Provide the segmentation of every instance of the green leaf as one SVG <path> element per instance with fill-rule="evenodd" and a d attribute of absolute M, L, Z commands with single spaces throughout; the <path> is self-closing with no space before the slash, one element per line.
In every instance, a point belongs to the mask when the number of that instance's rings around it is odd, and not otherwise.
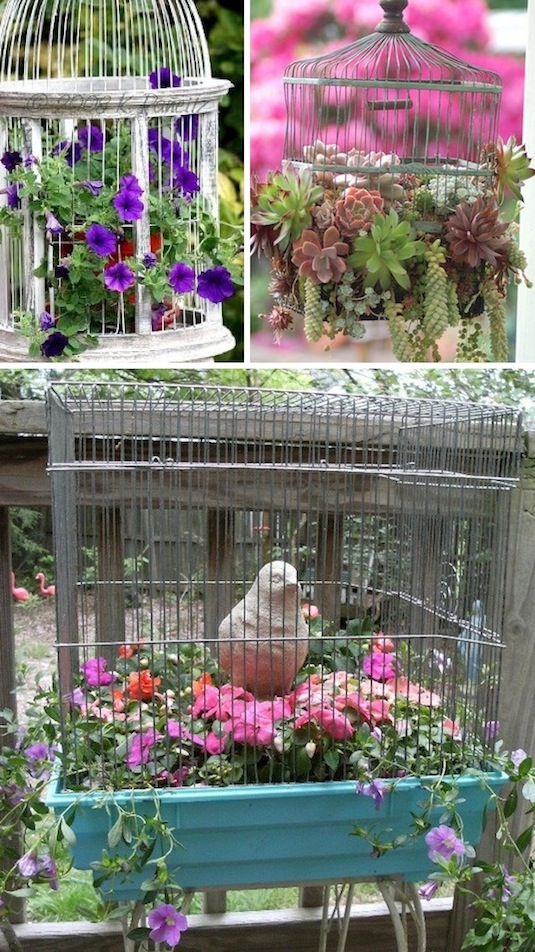
<path fill-rule="evenodd" d="M 108 833 L 107 840 L 109 848 L 111 849 L 115 848 L 122 839 L 123 825 L 123 817 L 119 816 L 118 820 L 112 826 Z"/>
<path fill-rule="evenodd" d="M 510 792 L 506 800 L 503 808 L 504 814 L 506 818 L 510 817 L 515 811 L 517 807 L 518 801 L 518 796 L 517 791 L 515 786 Z"/>
<path fill-rule="evenodd" d="M 64 839 L 70 846 L 74 846 L 77 842 L 75 834 L 69 825 L 66 821 L 64 817 L 61 818 L 60 827 L 61 833 Z"/>
<path fill-rule="evenodd" d="M 530 846 L 533 835 L 534 829 L 534 824 L 523 831 L 515 840 L 515 844 L 520 852 L 522 852 Z"/>

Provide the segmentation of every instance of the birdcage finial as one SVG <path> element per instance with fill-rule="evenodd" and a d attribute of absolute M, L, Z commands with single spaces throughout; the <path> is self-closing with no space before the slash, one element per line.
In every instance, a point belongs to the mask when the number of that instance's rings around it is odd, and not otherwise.
<path fill-rule="evenodd" d="M 403 10 L 408 6 L 408 0 L 380 0 L 380 5 L 384 12 L 384 18 L 378 25 L 375 31 L 383 33 L 409 33 L 410 29 L 403 19 Z"/>

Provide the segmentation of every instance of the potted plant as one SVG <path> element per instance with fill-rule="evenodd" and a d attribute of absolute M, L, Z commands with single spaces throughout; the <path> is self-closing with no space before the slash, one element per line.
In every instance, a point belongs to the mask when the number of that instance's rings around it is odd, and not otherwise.
<path fill-rule="evenodd" d="M 457 359 L 466 361 L 507 360 L 506 293 L 509 280 L 530 282 L 525 274 L 526 260 L 518 245 L 516 220 L 522 199 L 521 186 L 534 172 L 524 148 L 511 137 L 506 143 L 500 138 L 487 146 L 480 166 L 471 177 L 468 168 L 441 169 L 439 174 L 396 171 L 402 160 L 394 153 L 340 153 L 335 145 L 317 140 L 304 148 L 302 163 L 288 163 L 261 182 L 253 178 L 252 201 L 253 250 L 271 260 L 271 292 L 275 305 L 266 317 L 278 341 L 301 315 L 307 341 L 343 334 L 357 339 L 365 335 L 365 321 L 387 319 L 394 355 L 401 361 L 440 360 L 438 342 L 448 327 L 458 327 Z"/>

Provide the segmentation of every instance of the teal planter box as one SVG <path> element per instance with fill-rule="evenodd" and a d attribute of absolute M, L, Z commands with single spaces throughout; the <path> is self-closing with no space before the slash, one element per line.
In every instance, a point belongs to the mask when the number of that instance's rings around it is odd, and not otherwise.
<path fill-rule="evenodd" d="M 231 888 L 344 881 L 349 879 L 399 876 L 410 881 L 425 880 L 436 866 L 429 860 L 423 835 L 379 857 L 372 855 L 369 841 L 349 834 L 355 825 L 368 827 L 374 836 L 383 832 L 386 842 L 410 830 L 411 812 L 419 813 L 428 795 L 418 779 L 406 778 L 396 782 L 378 810 L 370 797 L 357 795 L 354 781 L 226 787 L 191 787 L 149 791 L 123 791 L 113 794 L 114 800 L 128 808 L 134 801 L 137 813 L 149 815 L 157 795 L 164 820 L 173 828 L 182 848 L 175 853 L 178 882 L 186 889 Z M 74 867 L 87 870 L 107 846 L 107 835 L 116 818 L 113 809 L 93 808 L 103 795 L 99 792 L 83 794 L 63 792 L 59 780 L 46 802 L 57 814 L 76 802 L 76 813 L 72 827 L 78 842 L 72 847 Z M 458 811 L 464 822 L 464 839 L 474 847 L 479 841 L 490 796 L 477 777 L 468 775 L 456 779 L 459 791 Z M 100 889 L 104 897 L 120 901 L 139 897 L 139 886 L 149 873 L 124 883 L 115 880 L 112 894 Z M 508 778 L 498 771 L 487 774 L 487 783 L 497 792 Z M 442 808 L 436 807 L 430 821 L 437 826 L 442 818 Z"/>

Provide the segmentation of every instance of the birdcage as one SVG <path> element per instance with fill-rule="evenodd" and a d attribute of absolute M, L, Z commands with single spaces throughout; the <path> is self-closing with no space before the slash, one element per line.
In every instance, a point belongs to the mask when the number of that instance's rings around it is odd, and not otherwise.
<path fill-rule="evenodd" d="M 267 317 L 278 339 L 300 316 L 306 341 L 313 343 L 344 337 L 363 338 L 367 321 L 387 320 L 394 356 L 401 361 L 441 360 L 445 352 L 441 340 L 448 330 L 447 353 L 455 349 L 459 360 L 508 360 L 505 301 L 508 280 L 524 278 L 525 259 L 517 246 L 517 234 L 502 206 L 507 189 L 503 171 L 513 163 L 522 168 L 512 191 L 518 200 L 523 179 L 533 174 L 523 148 L 512 139 L 505 145 L 497 133 L 502 82 L 495 73 L 469 64 L 413 36 L 402 16 L 407 0 L 383 0 L 384 17 L 372 34 L 334 52 L 330 41 L 324 54 L 288 64 L 284 76 L 287 123 L 281 170 L 269 173 L 266 182 L 254 183 L 252 220 L 254 245 L 272 261 L 271 291 L 275 305 Z"/>
<path fill-rule="evenodd" d="M 217 161 L 218 157 L 218 105 L 232 84 L 212 78 L 208 47 L 195 5 L 191 0 L 133 0 L 113 5 L 97 0 L 82 5 L 66 0 L 21 3 L 9 0 L 0 19 L 0 190 L 5 195 L 0 215 L 0 316 L 1 358 L 11 360 L 31 358 L 77 357 L 90 347 L 91 362 L 196 362 L 233 349 L 234 340 L 222 321 L 221 302 L 234 291 L 230 273 L 231 241 L 220 241 L 218 225 Z"/>
<path fill-rule="evenodd" d="M 366 824 L 405 835 L 422 796 L 421 779 L 449 775 L 483 793 L 470 768 L 490 769 L 498 703 L 510 500 L 519 473 L 520 421 L 514 410 L 463 403 L 225 387 L 55 383 L 49 391 L 50 464 L 53 497 L 57 588 L 59 683 L 64 702 L 62 732 L 63 759 L 55 806 L 101 787 L 127 797 L 157 788 L 168 805 L 183 849 L 176 861 L 187 888 L 338 879 L 394 873 L 410 879 L 426 878 L 430 859 L 408 836 L 405 851 L 374 851 L 348 834 L 361 806 Z M 368 796 L 355 797 L 356 780 L 368 794 L 372 777 L 397 787 L 382 817 Z M 90 864 L 98 822 L 91 814 L 78 831 L 77 864 Z M 466 828 L 478 842 L 484 794 Z M 253 856 L 247 835 L 259 838 Z M 469 789 L 462 801 L 473 807 Z"/>

